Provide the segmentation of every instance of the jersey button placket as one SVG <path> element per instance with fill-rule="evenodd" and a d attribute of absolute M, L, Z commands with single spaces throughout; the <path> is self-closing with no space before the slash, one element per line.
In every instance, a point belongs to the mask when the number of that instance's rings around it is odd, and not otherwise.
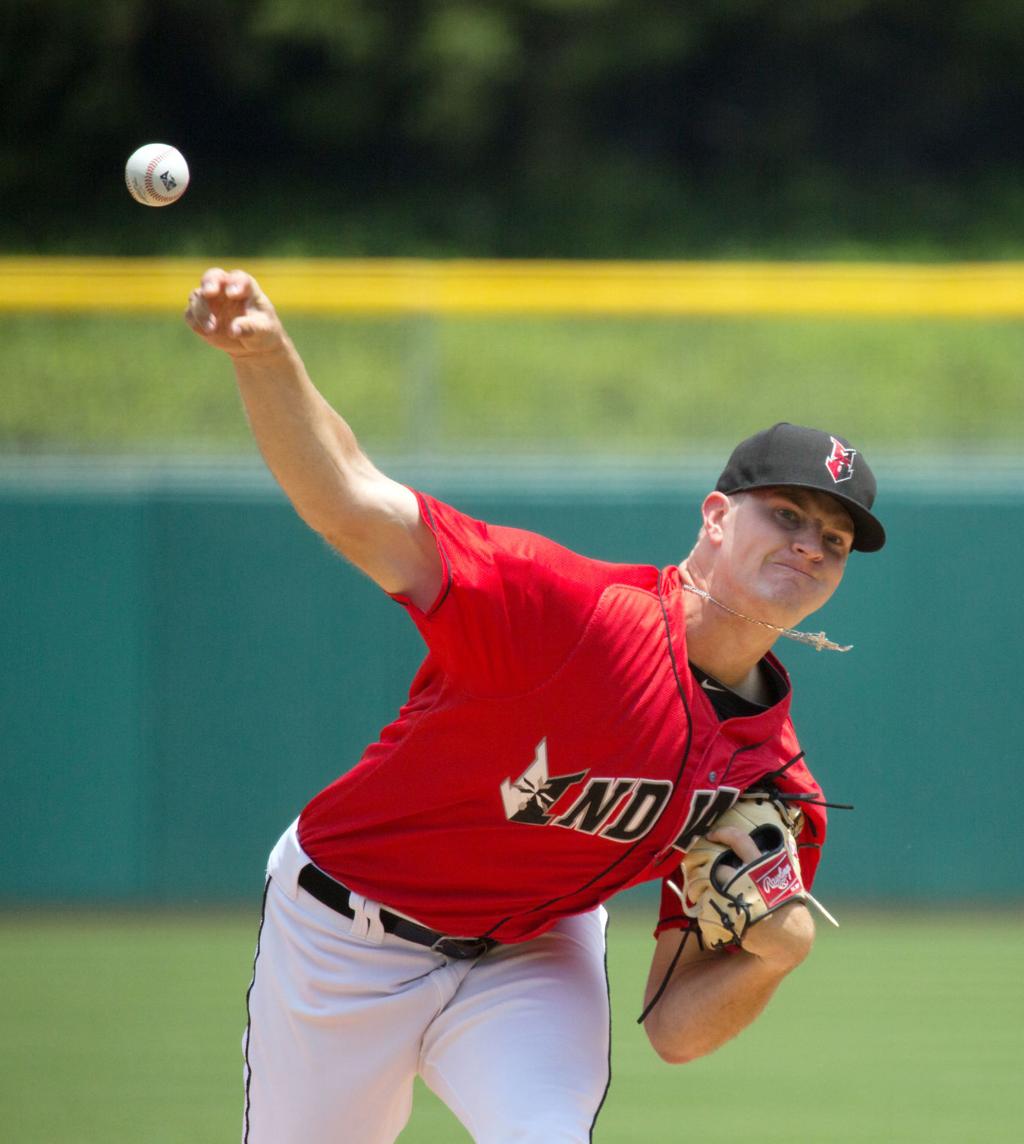
<path fill-rule="evenodd" d="M 703 752 L 702 763 L 708 767 L 706 774 L 706 783 L 710 785 L 717 784 L 721 770 L 720 763 L 721 747 L 724 742 L 728 748 L 727 741 L 723 738 L 720 726 L 716 728 Z"/>

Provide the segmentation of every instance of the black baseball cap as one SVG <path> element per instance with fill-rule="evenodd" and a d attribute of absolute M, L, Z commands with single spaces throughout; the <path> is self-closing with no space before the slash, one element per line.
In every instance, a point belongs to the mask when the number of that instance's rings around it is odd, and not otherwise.
<path fill-rule="evenodd" d="M 769 429 L 758 432 L 736 446 L 715 487 L 717 491 L 728 494 L 764 487 L 785 486 L 812 489 L 826 493 L 841 503 L 853 520 L 855 533 L 852 548 L 866 552 L 878 551 L 885 544 L 886 536 L 883 526 L 871 511 L 877 492 L 876 479 L 861 454 L 844 439 L 825 431 L 780 422 Z"/>

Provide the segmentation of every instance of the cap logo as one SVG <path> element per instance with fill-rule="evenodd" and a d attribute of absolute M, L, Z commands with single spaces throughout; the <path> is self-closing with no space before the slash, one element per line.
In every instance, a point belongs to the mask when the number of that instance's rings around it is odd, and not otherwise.
<path fill-rule="evenodd" d="M 825 465 L 834 483 L 840 483 L 851 479 L 853 475 L 853 460 L 856 455 L 857 451 L 845 446 L 834 437 L 831 437 L 832 445 L 832 451 L 825 461 Z"/>

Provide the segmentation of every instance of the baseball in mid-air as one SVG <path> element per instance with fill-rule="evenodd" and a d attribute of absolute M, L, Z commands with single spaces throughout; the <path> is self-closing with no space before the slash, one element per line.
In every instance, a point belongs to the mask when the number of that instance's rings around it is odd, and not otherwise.
<path fill-rule="evenodd" d="M 189 169 L 184 157 L 175 147 L 162 143 L 149 143 L 137 149 L 128 159 L 125 170 L 125 177 L 128 190 L 135 200 L 147 206 L 159 207 L 168 205 L 178 200 L 187 188 L 189 181 Z"/>

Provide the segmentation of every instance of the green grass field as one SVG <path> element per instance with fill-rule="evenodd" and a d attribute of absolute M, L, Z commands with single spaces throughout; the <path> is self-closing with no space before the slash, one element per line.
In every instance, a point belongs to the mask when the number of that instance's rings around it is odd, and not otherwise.
<path fill-rule="evenodd" d="M 711 1058 L 677 1069 L 656 1059 L 635 1022 L 650 949 L 649 920 L 614 902 L 609 955 L 614 1007 L 613 1084 L 594 1137 L 600 1143 L 754 1139 L 760 1144 L 1007 1142 L 1020 1140 L 1019 1095 L 1024 994 L 1019 976 L 1024 957 L 1024 920 L 844 913 L 842 930 L 821 932 L 815 953 L 781 990 L 759 1023 Z M 22 1144 L 202 1144 L 238 1139 L 240 1115 L 240 1048 L 256 918 L 246 913 L 207 914 L 171 913 L 125 914 L 28 912 L 0 914 L 0 979 L 3 983 L 3 1036 L 0 1040 L 0 1112 L 3 1138 Z M 423 1088 L 402 1144 L 456 1144 L 469 1138 L 444 1108 Z"/>
<path fill-rule="evenodd" d="M 841 426 L 850 437 L 901 451 L 940 444 L 1016 451 L 1024 434 L 1024 390 L 1019 379 L 1024 350 L 1024 326 L 1010 321 L 799 319 L 553 319 L 505 318 L 470 319 L 288 320 L 288 324 L 316 382 L 370 447 L 389 452 L 430 449 L 459 456 L 468 449 L 676 456 L 691 443 L 731 443 L 739 433 L 782 419 Z M 198 342 L 175 313 L 165 317 L 13 315 L 0 315 L 0 451 L 55 450 L 238 453 L 252 448 L 227 361 Z"/>

